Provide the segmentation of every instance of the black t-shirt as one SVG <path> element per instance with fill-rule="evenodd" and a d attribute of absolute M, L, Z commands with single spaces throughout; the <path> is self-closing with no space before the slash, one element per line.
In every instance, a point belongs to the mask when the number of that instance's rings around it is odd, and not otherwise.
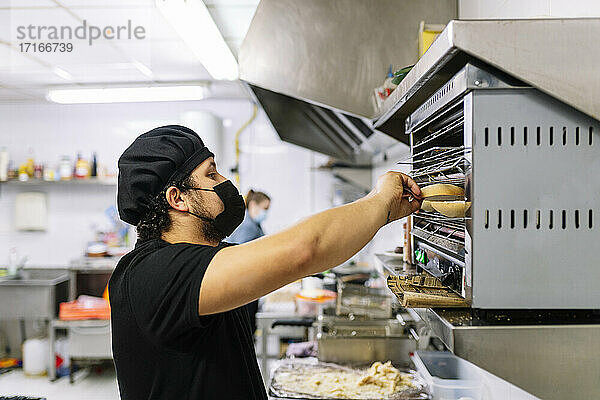
<path fill-rule="evenodd" d="M 118 382 L 122 400 L 171 399 L 207 400 L 212 399 L 267 399 L 256 358 L 246 307 L 241 307 L 227 312 L 204 316 L 198 316 L 198 300 L 201 283 L 207 267 L 216 253 L 229 244 L 223 243 L 216 247 L 186 243 L 170 244 L 160 239 L 137 242 L 134 250 L 122 257 L 110 279 L 109 288 L 111 308 L 112 344 Z"/>

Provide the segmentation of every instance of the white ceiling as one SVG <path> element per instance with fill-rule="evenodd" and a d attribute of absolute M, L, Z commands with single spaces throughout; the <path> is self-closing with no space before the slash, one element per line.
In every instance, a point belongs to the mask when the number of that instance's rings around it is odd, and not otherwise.
<path fill-rule="evenodd" d="M 211 77 L 177 34 L 157 10 L 152 0 L 0 0 L 0 102 L 29 101 L 44 100 L 47 87 L 69 85 L 154 84 L 208 81 Z M 22 41 L 17 38 L 17 26 L 69 26 L 73 28 L 81 25 L 83 20 L 100 27 L 126 25 L 129 19 L 134 26 L 143 26 L 146 33 L 145 39 L 98 40 L 89 45 L 86 40 L 63 40 L 73 43 L 73 51 L 69 53 L 22 53 L 19 46 Z M 259 0 L 205 0 L 205 4 L 235 56 L 247 31 Z M 56 72 L 57 67 L 69 74 L 70 78 Z"/>

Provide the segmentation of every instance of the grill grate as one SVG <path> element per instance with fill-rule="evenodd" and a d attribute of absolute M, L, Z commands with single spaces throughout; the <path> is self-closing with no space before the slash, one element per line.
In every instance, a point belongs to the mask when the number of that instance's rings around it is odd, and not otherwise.
<path fill-rule="evenodd" d="M 453 121 L 451 123 L 440 128 L 430 134 L 417 143 L 413 145 L 413 150 L 423 146 L 443 136 L 448 135 L 461 135 L 462 137 L 464 122 L 464 118 L 462 115 Z"/>

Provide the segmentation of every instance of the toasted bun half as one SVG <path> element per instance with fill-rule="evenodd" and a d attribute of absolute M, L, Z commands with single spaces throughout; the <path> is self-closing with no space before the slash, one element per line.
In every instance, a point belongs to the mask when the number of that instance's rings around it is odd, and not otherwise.
<path fill-rule="evenodd" d="M 434 184 L 421 188 L 422 198 L 437 198 L 434 200 L 441 200 L 452 199 L 459 200 L 456 198 L 464 198 L 465 193 L 463 188 L 455 185 L 449 184 Z"/>
<path fill-rule="evenodd" d="M 450 218 L 461 218 L 465 216 L 466 212 L 471 206 L 471 202 L 459 201 L 434 201 L 436 202 L 431 202 L 431 206 L 438 212 L 443 215 Z"/>
<path fill-rule="evenodd" d="M 427 200 L 424 200 L 421 205 L 421 210 L 428 212 L 433 212 L 434 210 L 434 209 L 431 204 L 431 201 Z"/>

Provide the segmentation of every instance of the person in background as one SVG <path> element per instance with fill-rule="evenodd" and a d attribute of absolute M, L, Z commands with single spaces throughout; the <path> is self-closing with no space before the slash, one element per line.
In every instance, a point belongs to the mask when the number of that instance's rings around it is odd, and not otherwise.
<path fill-rule="evenodd" d="M 264 234 L 261 224 L 265 219 L 269 208 L 271 200 L 269 196 L 263 192 L 257 191 L 250 189 L 245 199 L 246 207 L 246 211 L 244 219 L 240 226 L 226 239 L 228 242 L 242 244 L 262 237 Z M 251 326 L 251 332 L 256 332 L 256 314 L 258 310 L 259 299 L 257 299 L 247 305 L 247 309 L 249 314 Z"/>
<path fill-rule="evenodd" d="M 266 194 L 259 191 L 255 191 L 251 189 L 246 196 L 245 200 L 246 206 L 246 210 L 245 217 L 242 223 L 227 239 L 228 242 L 242 244 L 261 237 L 265 235 L 264 234 L 261 224 L 266 218 L 267 216 L 271 201 L 270 197 Z"/>

